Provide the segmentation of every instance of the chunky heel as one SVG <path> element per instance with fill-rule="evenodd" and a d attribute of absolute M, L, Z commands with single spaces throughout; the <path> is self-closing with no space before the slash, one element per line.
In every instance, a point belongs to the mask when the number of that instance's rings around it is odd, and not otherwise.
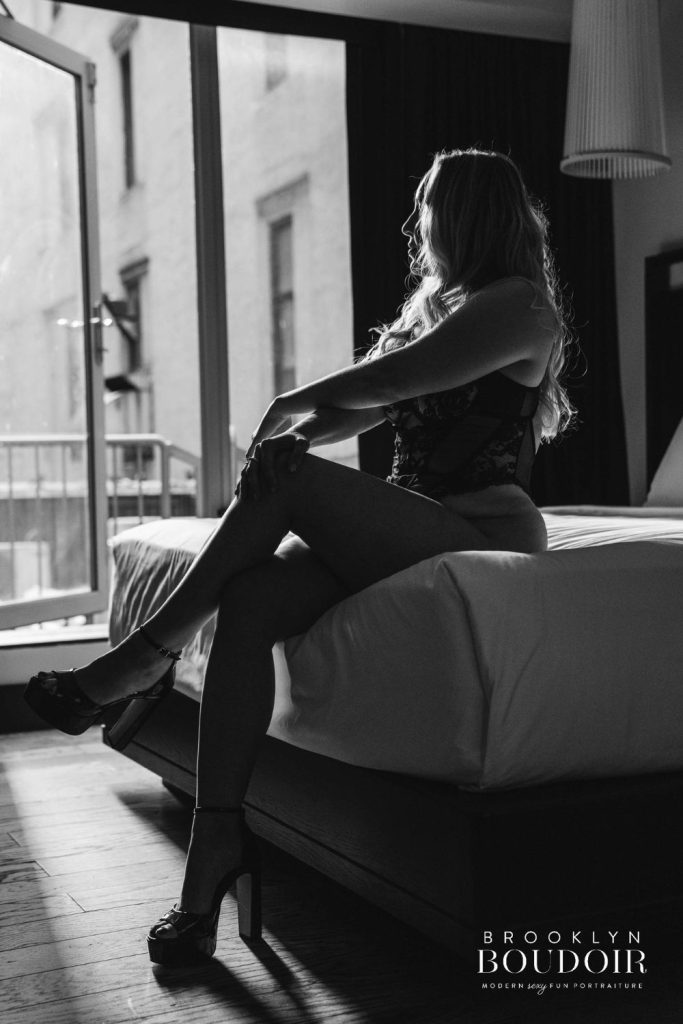
<path fill-rule="evenodd" d="M 225 874 L 216 887 L 209 912 L 205 914 L 197 914 L 179 909 L 177 905 L 161 917 L 151 929 L 147 937 L 149 957 L 153 963 L 176 967 L 187 966 L 204 962 L 215 954 L 218 922 L 223 899 L 226 893 L 234 887 L 237 901 L 239 934 L 245 941 L 257 941 L 261 936 L 261 880 L 260 861 L 255 838 L 244 821 L 242 808 L 196 807 L 194 814 L 207 812 L 237 814 L 242 816 L 242 829 L 244 841 L 244 852 L 242 862 Z"/>
<path fill-rule="evenodd" d="M 110 725 L 106 729 L 106 743 L 117 751 L 125 748 L 161 701 L 166 698 L 173 688 L 175 679 L 175 671 L 173 666 L 148 694 L 131 700 L 121 715 Z"/>
<path fill-rule="evenodd" d="M 236 894 L 238 909 L 238 926 L 240 938 L 250 941 L 258 941 L 262 936 L 260 869 L 254 867 L 249 872 L 245 872 L 236 879 Z"/>

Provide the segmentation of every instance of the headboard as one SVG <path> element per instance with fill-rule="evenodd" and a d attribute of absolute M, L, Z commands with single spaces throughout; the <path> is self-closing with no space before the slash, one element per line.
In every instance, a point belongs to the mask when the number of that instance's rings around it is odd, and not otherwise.
<path fill-rule="evenodd" d="M 683 248 L 645 258 L 646 380 L 647 478 L 650 483 L 664 453 L 683 415 Z"/>

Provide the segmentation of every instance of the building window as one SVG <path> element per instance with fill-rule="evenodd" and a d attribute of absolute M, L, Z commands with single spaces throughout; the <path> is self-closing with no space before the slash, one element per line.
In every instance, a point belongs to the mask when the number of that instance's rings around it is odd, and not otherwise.
<path fill-rule="evenodd" d="M 290 214 L 269 225 L 269 235 L 272 323 L 272 343 L 275 395 L 291 390 L 296 386 L 296 358 L 294 318 L 293 239 L 293 221 Z"/>
<path fill-rule="evenodd" d="M 144 358 L 142 324 L 142 281 L 147 272 L 149 260 L 145 258 L 127 266 L 119 272 L 125 298 L 125 312 L 118 323 L 124 346 L 124 393 L 121 397 L 125 404 L 122 410 L 125 423 L 125 432 L 152 432 L 154 428 L 153 397 L 152 382 Z M 123 468 L 126 475 L 133 478 L 148 477 L 154 458 L 153 447 L 136 445 L 122 447 Z"/>
<path fill-rule="evenodd" d="M 123 269 L 120 274 L 127 307 L 125 318 L 126 334 L 125 338 L 127 357 L 126 361 L 128 374 L 143 369 L 141 293 L 141 283 L 143 276 L 147 273 L 148 259 L 144 259 Z"/>
<path fill-rule="evenodd" d="M 286 35 L 269 33 L 263 35 L 265 51 L 265 83 L 266 91 L 271 91 L 288 76 L 287 48 L 287 39 Z"/>
<path fill-rule="evenodd" d="M 131 43 L 138 26 L 138 19 L 134 17 L 125 17 L 110 38 L 111 45 L 118 58 L 122 113 L 124 179 L 126 189 L 130 189 L 136 182 L 135 161 L 132 51 Z"/>
<path fill-rule="evenodd" d="M 131 66 L 131 57 L 130 50 L 126 50 L 119 56 L 122 96 L 123 130 L 124 156 L 124 178 L 126 188 L 131 188 L 135 182 L 133 115 L 132 81 Z"/>

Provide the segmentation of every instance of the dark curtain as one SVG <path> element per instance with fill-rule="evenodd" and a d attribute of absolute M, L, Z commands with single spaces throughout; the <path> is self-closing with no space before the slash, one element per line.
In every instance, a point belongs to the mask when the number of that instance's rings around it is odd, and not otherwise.
<path fill-rule="evenodd" d="M 399 226 L 411 210 L 413 189 L 437 150 L 477 145 L 506 152 L 518 163 L 530 192 L 543 201 L 551 226 L 551 242 L 581 351 L 566 382 L 579 412 L 579 427 L 561 440 L 541 447 L 533 480 L 533 496 L 539 504 L 592 502 L 610 504 L 629 503 L 617 343 L 611 195 L 610 183 L 572 179 L 560 173 L 569 47 L 564 44 L 459 32 L 394 26 L 376 34 L 373 45 L 349 45 L 349 101 L 352 238 L 357 339 L 361 342 L 369 326 L 393 316 L 404 295 L 407 266 L 405 244 Z M 384 427 L 362 438 L 363 468 L 386 474 L 391 440 Z"/>

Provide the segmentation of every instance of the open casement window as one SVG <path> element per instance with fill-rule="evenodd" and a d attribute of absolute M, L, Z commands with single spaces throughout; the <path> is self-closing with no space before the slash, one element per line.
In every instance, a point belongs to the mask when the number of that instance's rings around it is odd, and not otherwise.
<path fill-rule="evenodd" d="M 95 67 L 87 58 L 4 16 L 0 16 L 0 135 L 3 141 L 0 168 L 0 221 L 3 243 L 0 265 L 0 629 L 104 610 L 107 604 L 105 457 L 102 403 L 102 357 L 93 108 Z"/>

